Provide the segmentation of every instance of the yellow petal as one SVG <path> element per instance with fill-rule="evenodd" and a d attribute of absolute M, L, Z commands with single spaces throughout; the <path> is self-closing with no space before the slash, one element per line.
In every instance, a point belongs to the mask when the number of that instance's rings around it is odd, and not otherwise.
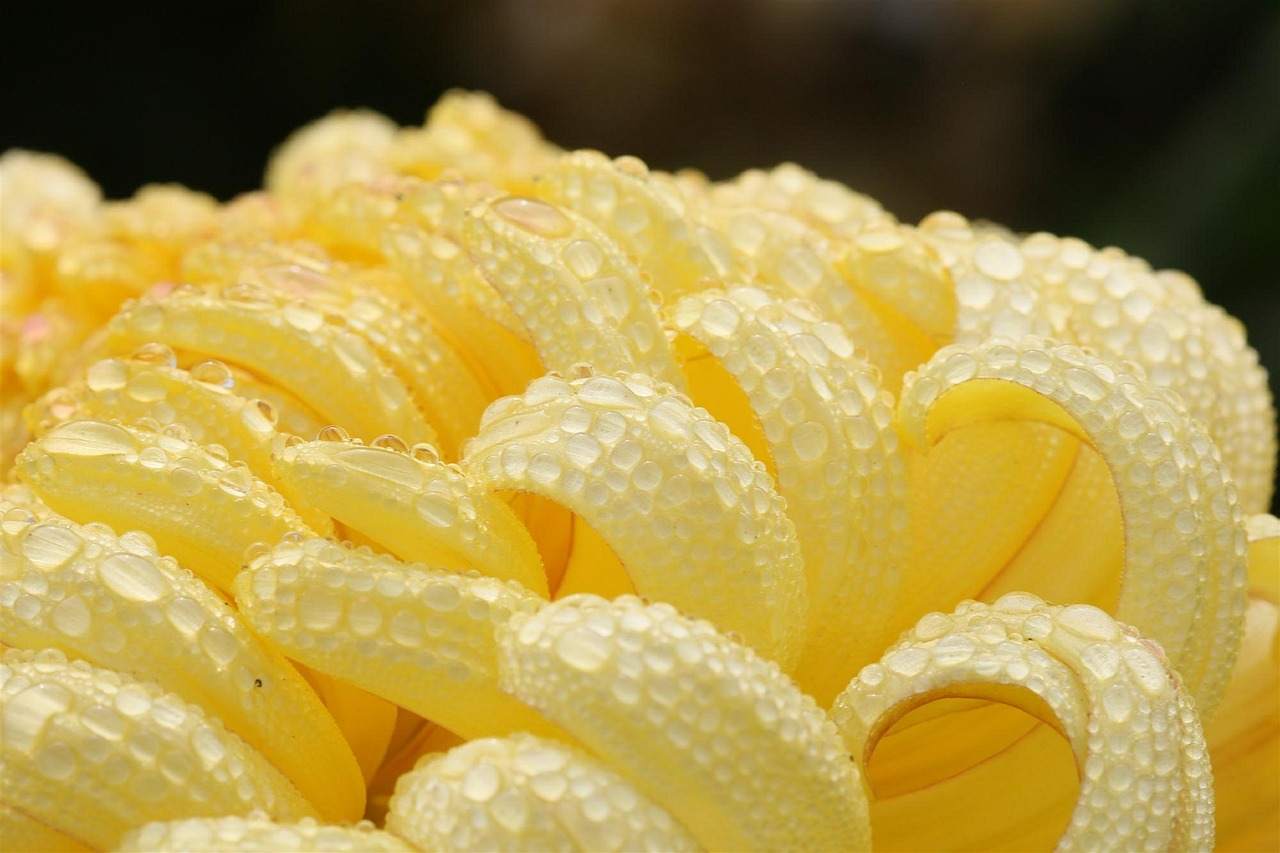
<path fill-rule="evenodd" d="M 5 560 L 0 586 L 0 640 L 18 648 L 55 648 L 84 661 L 155 683 L 208 711 L 273 762 L 328 819 L 345 820 L 361 815 L 364 792 L 350 748 L 314 693 L 279 653 L 263 644 L 218 596 L 170 558 L 160 556 L 148 536 L 136 532 L 117 537 L 101 524 L 79 526 L 65 521 L 21 522 L 10 517 L 0 533 L 0 553 Z M 131 635 L 144 630 L 146 641 Z"/>
<path fill-rule="evenodd" d="M 437 437 L 415 404 L 410 390 L 380 356 L 374 345 L 340 319 L 321 310 L 285 300 L 263 288 L 243 284 L 214 293 L 192 286 L 181 288 L 161 299 L 147 298 L 129 305 L 109 322 L 104 344 L 111 352 L 124 353 L 151 341 L 163 342 L 176 350 L 246 367 L 297 395 L 309 408 L 367 441 L 389 432 L 412 442 L 436 443 Z"/>
<path fill-rule="evenodd" d="M 904 559 L 907 528 L 906 469 L 892 424 L 892 399 L 879 385 L 876 369 L 855 355 L 853 346 L 841 330 L 796 301 L 775 301 L 757 288 L 725 291 L 710 290 L 680 301 L 670 315 L 675 330 L 696 340 L 728 370 L 706 406 L 738 435 L 762 432 L 783 499 L 801 547 L 811 607 L 802 657 L 793 677 L 820 704 L 828 704 L 862 666 L 876 658 L 899 629 L 885 630 L 901 595 L 898 571 Z M 749 400 L 749 412 L 716 410 L 726 383 L 738 385 Z M 695 365 L 686 362 L 693 399 L 702 403 L 704 387 Z M 738 426 L 744 415 L 760 425 Z"/>
<path fill-rule="evenodd" d="M 569 508 L 596 531 L 618 557 L 639 594 L 676 605 L 687 613 L 708 619 L 787 668 L 795 663 L 803 636 L 806 602 L 803 564 L 792 525 L 767 473 L 727 428 L 671 389 L 636 374 L 615 376 L 591 375 L 571 380 L 550 376 L 534 381 L 523 396 L 504 398 L 489 408 L 479 434 L 464 449 L 463 468 L 470 480 L 492 489 L 529 491 Z"/>
<path fill-rule="evenodd" d="M 639 371 L 678 385 L 681 379 L 651 300 L 635 265 L 619 247 L 591 223 L 572 212 L 533 198 L 508 197 L 479 204 L 469 212 L 463 235 L 465 245 L 488 280 L 514 310 L 532 336 L 537 351 L 547 370 L 566 371 L 583 361 L 602 371 Z"/>
<path fill-rule="evenodd" d="M 498 690 L 495 630 L 515 613 L 535 610 L 542 599 L 514 583 L 400 562 L 391 557 L 318 539 L 301 541 L 287 539 L 274 548 L 254 556 L 235 584 L 238 607 L 257 633 L 306 666 L 348 682 L 470 738 L 525 730 L 554 735 L 554 728 L 532 710 Z"/>
<path fill-rule="evenodd" d="M 197 705 L 190 705 L 152 684 L 79 662 L 70 663 L 57 651 L 7 652 L 0 664 L 0 709 L 6 735 L 0 743 L 0 780 L 6 804 L 94 849 L 112 848 L 129 828 L 154 820 L 242 813 L 258 808 L 285 820 L 314 816 L 314 810 L 276 768 Z"/>
<path fill-rule="evenodd" d="M 117 530 L 145 530 L 155 539 L 161 552 L 174 558 L 222 592 L 228 591 L 246 548 L 256 542 L 274 542 L 290 531 L 314 535 L 278 494 L 243 467 L 229 464 L 183 435 L 179 427 L 159 433 L 102 421 L 83 420 L 60 424 L 24 449 L 17 462 L 18 474 L 46 504 L 69 518 L 82 522 L 99 521 Z"/>
<path fill-rule="evenodd" d="M 424 127 L 401 130 L 390 153 L 391 161 L 398 171 L 434 179 L 443 173 L 492 182 L 514 191 L 527 191 L 555 152 L 555 147 L 543 139 L 537 127 L 526 117 L 502 108 L 488 93 L 451 90 L 443 95 L 429 111 Z"/>
<path fill-rule="evenodd" d="M 89 367 L 82 382 L 52 391 L 30 407 L 25 415 L 34 436 L 41 437 L 57 424 L 74 420 L 119 420 L 133 425 L 146 419 L 158 425 L 179 424 L 200 445 L 220 444 L 229 459 L 245 463 L 255 476 L 279 490 L 301 519 L 319 535 L 333 535 L 332 521 L 289 484 L 272 476 L 271 455 L 282 447 L 285 438 L 276 431 L 277 410 L 263 399 L 247 399 L 238 393 L 235 375 L 221 362 L 205 361 L 185 371 L 174 366 L 172 355 L 149 347 L 144 357 L 100 360 Z"/>
<path fill-rule="evenodd" d="M 1073 748 L 1080 776 L 1079 795 L 1058 849 L 1211 849 L 1214 834 L 1212 776 L 1201 728 L 1193 704 L 1159 648 L 1090 605 L 1048 606 L 1033 595 L 1015 592 L 990 605 L 967 601 L 951 615 L 929 614 L 876 664 L 867 666 L 836 701 L 831 712 L 856 760 L 866 763 L 885 730 L 906 711 L 940 697 L 965 696 L 993 699 L 1028 711 L 1060 731 Z M 973 821 L 981 800 L 953 803 L 955 809 L 914 813 L 915 824 L 937 841 L 948 836 L 938 819 Z M 1032 776 L 1018 783 L 1040 788 L 1044 782 L 1025 760 L 1022 765 Z M 882 832 L 873 806 L 874 831 Z"/>
<path fill-rule="evenodd" d="M 88 853 L 91 849 L 70 836 L 51 827 L 22 811 L 6 804 L 0 802 L 0 844 L 5 850 L 20 851 L 40 851 L 44 853 Z"/>
<path fill-rule="evenodd" d="M 224 850 L 242 853 L 286 853 L 293 851 L 312 853 L 408 853 L 414 849 L 399 838 L 364 821 L 352 826 L 323 825 L 308 817 L 296 823 L 277 822 L 251 813 L 249 817 L 215 817 L 150 823 L 133 830 L 124 836 L 116 849 L 125 853 L 219 853 Z"/>
<path fill-rule="evenodd" d="M 1245 598 L 1245 540 L 1241 513 L 1230 478 L 1212 441 L 1174 398 L 1144 377 L 1117 370 L 1077 348 L 1026 338 L 1015 344 L 997 339 L 975 347 L 946 347 L 909 380 L 899 407 L 899 423 L 909 442 L 918 449 L 931 448 L 960 427 L 1004 420 L 1041 422 L 1090 444 L 1109 468 L 1121 509 L 1124 537 L 1124 570 L 1115 616 L 1161 643 L 1193 696 L 1200 714 L 1209 719 L 1222 694 L 1239 642 Z M 912 566 L 908 584 L 930 569 L 926 566 Z M 1069 539 L 1061 544 L 1064 552 L 1072 547 Z M 935 529 L 918 535 L 939 535 Z M 912 487 L 932 487 L 929 481 Z"/>
<path fill-rule="evenodd" d="M 441 463 L 429 446 L 421 446 L 414 454 L 386 446 L 365 446 L 347 441 L 296 442 L 280 451 L 274 463 L 277 475 L 319 508 L 405 561 L 420 561 L 436 567 L 458 570 L 472 569 L 498 578 L 514 580 L 542 596 L 548 595 L 547 581 L 534 542 L 511 509 L 487 490 L 471 483 L 456 466 Z"/>
<path fill-rule="evenodd" d="M 460 851 L 582 850 L 587 851 L 651 850 L 692 851 L 702 849 L 688 832 L 632 783 L 581 749 L 521 733 L 501 739 L 478 739 L 420 763 L 415 769 L 401 777 L 390 805 L 386 827 L 423 850 Z"/>
<path fill-rule="evenodd" d="M 1222 703 L 1205 732 L 1213 762 L 1219 850 L 1243 850 L 1280 849 L 1280 775 L 1275 771 L 1280 764 L 1280 606 L 1280 522 L 1273 515 L 1255 515 L 1246 520 L 1249 537 L 1249 603 L 1245 615 L 1244 640 Z"/>
<path fill-rule="evenodd" d="M 687 619 L 668 604 L 647 605 L 631 595 L 611 601 L 581 594 L 553 603 L 532 616 L 516 618 L 501 638 L 501 683 L 516 696 L 536 707 L 668 810 L 709 850 L 869 850 L 866 804 L 861 781 L 827 716 L 774 665 L 716 631 L 709 622 Z"/>
<path fill-rule="evenodd" d="M 709 188 L 710 197 L 719 205 L 754 207 L 786 214 L 801 220 L 810 226 L 838 239 L 851 239 L 866 226 L 893 221 L 877 201 L 838 182 L 821 178 L 794 163 L 783 163 L 770 170 L 750 169 L 728 181 L 716 183 Z"/>
<path fill-rule="evenodd" d="M 611 160 L 595 151 L 578 151 L 562 155 L 543 176 L 539 190 L 552 202 L 573 210 L 597 225 L 635 259 L 653 286 L 669 304 L 681 296 L 730 280 L 749 281 L 755 270 L 743 255 L 733 253 L 720 233 L 698 222 L 677 190 L 650 172 L 635 156 Z"/>

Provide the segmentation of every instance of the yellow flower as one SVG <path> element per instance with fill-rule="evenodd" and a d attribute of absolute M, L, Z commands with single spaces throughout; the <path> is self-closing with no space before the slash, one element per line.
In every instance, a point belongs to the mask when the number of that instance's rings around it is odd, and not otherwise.
<path fill-rule="evenodd" d="M 271 161 L 265 188 L 224 205 L 178 188 L 147 188 L 130 201 L 103 204 L 90 180 L 59 159 L 13 152 L 0 159 L 4 490 L 0 518 L 1 840 L 5 849 L 671 849 L 1212 848 L 1237 849 L 1280 848 L 1279 521 L 1266 514 L 1276 461 L 1275 411 L 1240 323 L 1205 302 L 1191 279 L 1070 238 L 1015 234 L 944 212 L 905 226 L 870 199 L 790 164 L 717 183 L 591 152 L 562 152 L 486 96 L 449 93 L 415 129 L 364 112 L 334 115 L 298 132 Z"/>

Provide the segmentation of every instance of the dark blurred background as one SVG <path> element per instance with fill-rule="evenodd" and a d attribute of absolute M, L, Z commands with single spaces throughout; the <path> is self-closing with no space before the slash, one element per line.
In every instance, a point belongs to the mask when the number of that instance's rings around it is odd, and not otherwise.
<path fill-rule="evenodd" d="M 471 0 L 467 2 L 286 2 L 127 4 L 9 3 L 0 16 L 7 37 L 0 55 L 0 149 L 17 146 L 62 153 L 84 168 L 112 198 L 127 196 L 144 183 L 177 181 L 225 199 L 259 184 L 268 154 L 290 131 L 336 107 L 370 106 L 402 124 L 418 124 L 437 97 L 451 86 L 484 89 L 531 118 L 559 145 L 635 154 L 658 168 L 698 167 L 715 179 L 789 159 L 872 195 L 907 222 L 944 207 L 1027 231 L 1041 229 L 1123 247 L 1161 267 L 1182 268 L 1197 278 L 1210 298 L 1244 320 L 1276 387 L 1280 368 L 1280 5 L 1274 0 L 1075 2 L 1068 0 L 828 0 Z"/>

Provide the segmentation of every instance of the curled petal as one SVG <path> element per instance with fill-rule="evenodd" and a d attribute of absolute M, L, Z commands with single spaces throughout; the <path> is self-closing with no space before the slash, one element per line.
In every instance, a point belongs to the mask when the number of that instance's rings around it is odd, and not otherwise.
<path fill-rule="evenodd" d="M 294 823 L 275 822 L 258 813 L 247 816 L 197 818 L 150 823 L 133 830 L 124 836 L 116 849 L 122 853 L 219 853 L 224 850 L 245 853 L 408 853 L 414 849 L 396 836 L 378 829 L 366 820 L 351 826 L 324 825 L 308 817 Z"/>
<path fill-rule="evenodd" d="M 714 184 L 708 190 L 712 200 L 718 205 L 755 207 L 789 215 L 837 239 L 850 239 L 869 225 L 892 222 L 892 218 L 874 199 L 850 189 L 837 181 L 823 179 L 794 163 L 783 163 L 770 170 L 750 169 L 731 180 Z"/>
<path fill-rule="evenodd" d="M 610 602 L 582 594 L 559 601 L 530 616 L 515 619 L 501 637 L 501 681 L 504 688 L 544 713 L 598 756 L 637 782 L 641 789 L 672 813 L 707 850 L 868 850 L 870 842 L 862 783 L 828 718 L 776 666 L 716 631 L 710 623 L 688 619 L 666 604 L 646 605 L 631 595 Z"/>
<path fill-rule="evenodd" d="M 347 441 L 296 442 L 280 451 L 274 463 L 277 476 L 325 512 L 402 559 L 457 570 L 473 569 L 498 578 L 514 580 L 540 595 L 547 595 L 547 580 L 533 539 L 506 503 L 468 481 L 457 467 L 440 462 L 428 446 L 412 454 L 392 447 L 365 446 Z"/>
<path fill-rule="evenodd" d="M 432 179 L 448 175 L 495 183 L 512 191 L 528 191 L 532 186 L 534 177 L 542 172 L 557 149 L 543 138 L 537 127 L 526 117 L 503 108 L 488 93 L 454 90 L 445 93 L 429 111 L 424 127 L 400 130 L 390 153 L 390 161 L 398 171 Z"/>
<path fill-rule="evenodd" d="M 110 352 L 127 352 L 156 340 L 185 353 L 245 366 L 298 396 L 311 410 L 367 441 L 390 432 L 412 442 L 438 443 L 437 436 L 417 407 L 409 387 L 378 354 L 376 347 L 339 317 L 300 302 L 284 299 L 266 288 L 238 284 L 215 293 L 194 286 L 179 288 L 164 298 L 145 298 L 126 306 L 107 325 L 105 343 Z"/>
<path fill-rule="evenodd" d="M 265 185 L 273 196 L 292 204 L 310 204 L 322 199 L 339 186 L 354 181 L 370 181 L 387 173 L 386 156 L 395 136 L 396 126 L 387 118 L 371 111 L 334 112 L 294 132 L 273 156 L 267 170 Z"/>
<path fill-rule="evenodd" d="M 719 232 L 697 222 L 678 190 L 633 157 L 610 159 L 595 151 L 578 151 L 562 155 L 543 177 L 544 193 L 550 199 L 573 210 L 595 223 L 635 259 L 667 302 L 725 279 L 751 280 L 755 268 L 741 253 L 734 253 Z"/>
<path fill-rule="evenodd" d="M 1280 520 L 1270 515 L 1255 515 L 1246 520 L 1249 542 L 1249 602 L 1245 613 L 1244 634 L 1240 653 L 1221 704 L 1205 732 L 1213 762 L 1219 850 L 1258 850 L 1274 848 L 1280 840 L 1280 776 L 1275 772 L 1280 763 L 1280 584 Z"/>
<path fill-rule="evenodd" d="M 1079 796 L 1059 850 L 1212 849 L 1214 830 L 1212 776 L 1198 716 L 1160 647 L 1115 622 L 1104 612 L 1088 605 L 1048 606 L 1032 595 L 1015 592 L 990 605 L 966 601 L 951 615 L 929 614 L 879 661 L 865 668 L 835 702 L 831 713 L 855 759 L 865 763 L 886 730 L 909 709 L 934 699 L 953 696 L 990 697 L 1027 710 L 1059 730 L 1072 745 L 1081 777 Z"/>
<path fill-rule="evenodd" d="M 633 261 L 610 239 L 579 215 L 534 198 L 509 197 L 479 204 L 469 211 L 463 234 L 465 245 L 484 275 L 522 319 L 547 370 L 564 371 L 583 361 L 603 371 L 635 370 L 678 385 L 680 377 L 654 307 Z"/>
<path fill-rule="evenodd" d="M 796 219 L 784 214 L 750 208 L 721 208 L 713 206 L 702 212 L 707 221 L 723 231 L 734 250 L 748 257 L 756 268 L 758 281 L 788 296 L 801 298 L 812 303 L 823 317 L 842 326 L 866 353 L 867 359 L 881 371 L 885 387 L 892 393 L 896 393 L 903 375 L 927 358 L 938 346 L 908 323 L 887 324 L 875 310 L 866 291 L 856 288 L 839 273 L 834 264 L 838 251 L 825 236 Z"/>
<path fill-rule="evenodd" d="M 160 549 L 225 593 L 239 568 L 245 548 L 256 542 L 275 542 L 288 532 L 314 535 L 278 494 L 244 467 L 230 464 L 176 430 L 155 432 L 103 421 L 83 420 L 60 424 L 29 445 L 17 459 L 18 474 L 49 507 L 76 521 L 99 521 L 118 530 L 147 530 Z"/>
<path fill-rule="evenodd" d="M 902 431 L 915 448 L 932 448 L 963 427 L 1008 421 L 1040 422 L 1054 429 L 1053 442 L 1071 435 L 1093 447 L 1110 472 L 1122 517 L 1124 544 L 1123 576 L 1115 609 L 1116 616 L 1162 644 L 1206 719 L 1221 697 L 1239 642 L 1245 599 L 1245 539 L 1241 513 L 1230 478 L 1212 441 L 1176 400 L 1141 376 L 1115 369 L 1075 347 L 1026 338 L 1015 344 L 995 339 L 975 348 L 946 347 L 906 383 L 898 414 Z"/>
<path fill-rule="evenodd" d="M 205 711 L 152 684 L 80 662 L 70 662 L 59 651 L 9 651 L 0 663 L 0 709 L 6 735 L 0 742 L 0 781 L 7 805 L 91 848 L 111 849 L 128 829 L 153 820 L 245 813 L 258 807 L 277 819 L 293 820 L 315 816 L 315 811 L 277 769 Z"/>
<path fill-rule="evenodd" d="M 754 454 L 772 465 L 803 555 L 810 608 L 804 649 L 794 677 L 820 704 L 828 704 L 863 664 L 875 659 L 896 633 L 885 629 L 900 596 L 899 567 L 904 562 L 907 527 L 906 470 L 892 422 L 892 398 L 879 386 L 877 370 L 857 356 L 845 333 L 796 301 L 775 301 L 761 290 L 743 288 L 726 291 L 710 290 L 681 300 L 671 313 L 673 327 L 705 348 L 685 360 L 691 395 L 743 437 L 759 433 L 764 445 Z M 750 413 L 736 411 L 727 391 L 736 384 L 749 399 Z M 706 357 L 715 357 L 724 371 L 708 371 Z"/>
<path fill-rule="evenodd" d="M 555 736 L 555 729 L 534 712 L 498 689 L 495 630 L 517 612 L 532 612 L 543 600 L 515 583 L 410 564 L 318 539 L 286 541 L 253 557 L 235 583 L 236 602 L 255 631 L 292 657 L 312 668 L 351 683 L 470 738 L 525 730 Z"/>
<path fill-rule="evenodd" d="M 387 815 L 387 828 L 423 850 L 460 851 L 582 850 L 587 851 L 649 850 L 692 851 L 701 849 L 693 837 L 664 810 L 626 779 L 580 749 L 520 732 L 502 739 L 474 740 L 445 754 L 426 759 L 399 780 Z"/>
<path fill-rule="evenodd" d="M 54 648 L 97 665 L 150 681 L 209 711 L 270 760 L 331 820 L 351 819 L 361 813 L 364 797 L 358 770 L 349 747 L 316 696 L 286 660 L 251 633 L 240 618 L 200 580 L 157 552 L 149 538 L 136 532 L 118 538 L 100 523 L 82 527 L 65 521 L 25 522 L 10 519 L 0 531 L 0 553 L 5 559 L 0 574 L 0 640 L 19 648 Z M 131 631 L 146 631 L 146 643 L 130 635 Z"/>
<path fill-rule="evenodd" d="M 521 398 L 504 398 L 489 408 L 478 436 L 465 447 L 463 466 L 469 478 L 489 488 L 532 492 L 568 508 L 588 523 L 615 555 L 638 594 L 673 603 L 685 612 L 711 620 L 723 630 L 737 632 L 747 644 L 787 667 L 795 663 L 803 635 L 806 602 L 803 565 L 793 527 L 767 473 L 729 429 L 670 388 L 639 375 L 618 375 L 567 379 L 551 376 L 535 381 Z"/>
<path fill-rule="evenodd" d="M 215 361 L 201 362 L 189 371 L 149 358 L 104 359 L 88 367 L 83 382 L 56 389 L 30 406 L 25 416 L 34 436 L 42 436 L 59 423 L 76 420 L 120 420 L 130 424 L 146 420 L 160 425 L 179 424 L 193 440 L 203 445 L 218 444 L 226 451 L 227 458 L 245 463 L 256 477 L 278 489 L 307 525 L 319 535 L 333 535 L 332 521 L 286 483 L 272 476 L 271 455 L 283 445 L 284 436 L 277 432 L 277 409 L 262 399 L 247 399 L 237 393 L 236 378 L 227 366 Z"/>

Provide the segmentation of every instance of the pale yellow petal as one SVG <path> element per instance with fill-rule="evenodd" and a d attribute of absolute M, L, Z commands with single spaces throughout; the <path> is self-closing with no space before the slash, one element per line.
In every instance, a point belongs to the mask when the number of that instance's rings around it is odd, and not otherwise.
<path fill-rule="evenodd" d="M 478 204 L 470 210 L 463 231 L 464 244 L 492 286 L 503 296 L 529 331 L 546 370 L 566 371 L 582 361 L 602 371 L 638 371 L 678 385 L 681 378 L 640 272 L 622 249 L 591 223 L 574 213 L 534 198 L 508 197 Z"/>
<path fill-rule="evenodd" d="M 125 835 L 116 849 L 122 853 L 290 853 L 409 853 L 414 849 L 401 839 L 364 821 L 354 825 L 326 825 L 309 818 L 293 823 L 273 821 L 259 814 L 242 817 L 197 818 L 177 821 L 153 822 L 137 828 Z"/>
<path fill-rule="evenodd" d="M 200 580 L 157 551 L 149 536 L 135 532 L 118 537 L 102 524 L 76 525 L 65 521 L 21 522 L 7 513 L 0 534 L 0 641 L 22 649 L 55 648 L 90 663 L 150 681 L 205 709 L 268 758 L 330 820 L 348 820 L 360 816 L 364 800 L 360 774 L 350 748 L 315 694 L 283 657 L 250 632 L 244 621 Z"/>
<path fill-rule="evenodd" d="M 69 518 L 84 523 L 97 520 L 117 530 L 146 530 L 155 540 L 161 550 L 223 592 L 228 591 L 247 547 L 256 542 L 276 542 L 289 531 L 314 535 L 282 497 L 242 465 L 232 465 L 186 437 L 178 426 L 155 432 L 103 421 L 85 420 L 58 424 L 24 450 L 17 462 L 18 474 L 46 504 Z"/>
<path fill-rule="evenodd" d="M 314 810 L 276 768 L 204 710 L 152 684 L 80 662 L 69 662 L 58 651 L 7 652 L 0 664 L 0 710 L 6 736 L 1 740 L 0 783 L 8 805 L 94 849 L 112 848 L 129 828 L 154 820 L 245 813 L 257 807 L 277 818 L 293 820 L 314 815 Z"/>
<path fill-rule="evenodd" d="M 1212 849 L 1214 833 L 1212 775 L 1200 723 L 1191 700 L 1158 645 L 1145 640 L 1098 609 L 1087 605 L 1049 606 L 1033 595 L 1015 592 L 990 605 L 966 601 L 951 615 L 929 614 L 879 661 L 865 668 L 832 707 L 832 714 L 857 762 L 865 763 L 888 727 L 908 710 L 937 698 L 959 696 L 987 698 L 1025 709 L 1058 730 L 1072 746 L 1080 775 L 1078 799 L 1058 846 L 1063 850 Z M 939 843 L 948 838 L 946 821 L 970 822 L 981 811 L 978 799 L 969 807 L 963 799 L 934 802 L 926 797 L 912 817 L 916 829 Z M 1030 776 L 1017 783 L 1042 790 L 1041 802 L 1053 801 L 1053 781 L 1035 773 L 1035 762 L 1020 764 Z M 882 832 L 876 803 L 871 813 L 875 832 Z M 1001 754 L 988 762 L 992 768 L 1007 757 Z M 894 823 L 894 832 L 911 825 Z M 1018 750 L 1012 760 L 1030 755 Z"/>
<path fill-rule="evenodd" d="M 928 451 L 953 432 L 970 425 L 1023 421 L 1039 422 L 1092 446 L 1109 468 L 1123 519 L 1124 568 L 1115 615 L 1162 644 L 1206 720 L 1219 702 L 1238 647 L 1245 599 L 1245 538 L 1241 512 L 1230 477 L 1212 440 L 1176 399 L 1141 375 L 1119 370 L 1073 346 L 1025 338 L 1016 343 L 996 339 L 975 347 L 946 347 L 907 382 L 897 415 L 905 437 L 916 449 Z M 912 565 L 907 583 L 930 573 L 930 566 Z M 926 479 L 912 488 L 931 488 L 935 484 Z M 1065 553 L 1074 547 L 1067 538 L 1059 546 Z M 938 535 L 923 526 L 916 535 Z M 1058 567 L 1049 562 L 1043 571 L 1054 572 Z"/>
<path fill-rule="evenodd" d="M 556 730 L 531 709 L 498 690 L 495 631 L 516 613 L 534 611 L 543 600 L 518 585 L 474 574 L 445 571 L 317 539 L 302 541 L 289 539 L 252 557 L 235 584 L 237 605 L 254 630 L 288 655 L 311 668 L 349 682 L 467 737 L 499 735 L 522 729 L 552 735 Z"/>
<path fill-rule="evenodd" d="M 498 578 L 514 580 L 542 596 L 548 595 L 547 581 L 535 544 L 512 510 L 486 489 L 469 481 L 457 466 L 442 463 L 429 446 L 420 446 L 413 453 L 387 446 L 366 446 L 347 440 L 292 443 L 279 452 L 274 464 L 277 476 L 325 512 L 402 559 L 455 570 L 472 569 Z"/>
<path fill-rule="evenodd" d="M 479 739 L 423 761 L 399 780 L 387 816 L 387 828 L 423 850 L 454 851 L 480 850 L 495 851 L 552 850 L 610 851 L 633 850 L 691 851 L 701 849 L 689 832 L 627 779 L 579 748 L 521 733 L 501 739 Z"/>
<path fill-rule="evenodd" d="M 807 606 L 803 565 L 793 526 L 768 474 L 726 427 L 671 388 L 638 375 L 590 375 L 571 380 L 550 376 L 534 381 L 523 396 L 503 398 L 489 408 L 479 434 L 464 449 L 463 469 L 471 480 L 492 489 L 530 491 L 570 509 L 595 530 L 611 548 L 640 595 L 672 603 L 686 613 L 708 619 L 787 668 L 795 664 L 802 640 Z"/>
<path fill-rule="evenodd" d="M 892 421 L 893 400 L 880 386 L 876 369 L 858 357 L 844 332 L 796 301 L 776 301 L 758 289 L 739 288 L 727 291 L 710 290 L 681 300 L 670 313 L 674 329 L 697 340 L 725 369 L 720 375 L 705 376 L 700 362 L 685 361 L 691 395 L 740 436 L 760 432 L 766 444 L 763 458 L 771 462 L 801 549 L 811 605 L 804 647 L 794 678 L 819 704 L 828 704 L 862 666 L 876 658 L 900 628 L 887 626 L 901 595 L 899 568 L 905 559 L 907 526 L 906 469 Z M 748 411 L 717 407 L 735 384 L 748 399 Z"/>
<path fill-rule="evenodd" d="M 262 287 L 238 285 L 214 293 L 195 286 L 182 287 L 163 298 L 145 298 L 126 307 L 108 323 L 104 346 L 113 353 L 124 354 L 147 342 L 160 341 L 180 352 L 244 366 L 298 396 L 311 410 L 367 441 L 389 432 L 411 442 L 436 442 L 436 435 L 413 401 L 412 391 L 380 356 L 375 345 L 339 317 L 286 299 Z"/>

